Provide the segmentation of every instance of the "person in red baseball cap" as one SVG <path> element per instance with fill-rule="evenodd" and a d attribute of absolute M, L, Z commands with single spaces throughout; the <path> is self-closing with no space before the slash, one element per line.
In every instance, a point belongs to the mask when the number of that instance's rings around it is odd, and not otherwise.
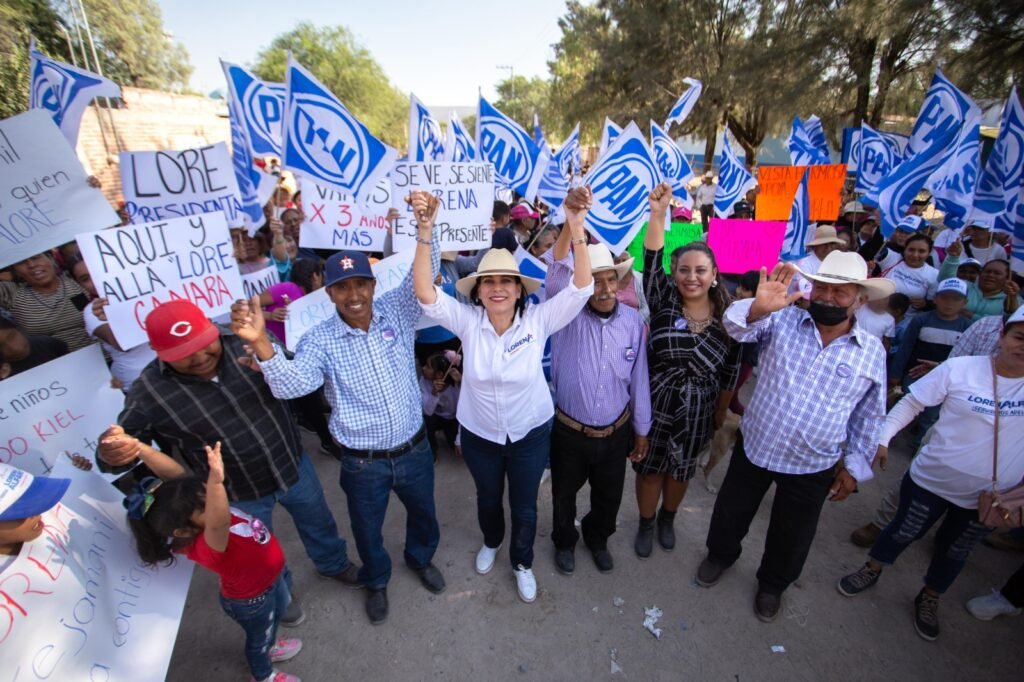
<path fill-rule="evenodd" d="M 158 358 L 183 374 L 191 374 L 206 379 L 215 376 L 222 352 L 218 330 L 209 320 L 201 309 L 190 301 L 183 299 L 170 301 L 155 308 L 145 319 L 146 332 L 152 349 L 156 352 Z"/>

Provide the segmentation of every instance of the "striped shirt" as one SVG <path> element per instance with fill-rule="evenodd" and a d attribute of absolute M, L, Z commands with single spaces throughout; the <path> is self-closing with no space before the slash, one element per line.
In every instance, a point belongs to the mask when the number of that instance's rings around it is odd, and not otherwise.
<path fill-rule="evenodd" d="M 215 381 L 180 374 L 159 360 L 150 363 L 131 386 L 118 422 L 126 432 L 144 442 L 156 440 L 164 447 L 170 445 L 196 475 L 205 476 L 208 470 L 204 446 L 221 441 L 225 470 L 225 486 L 232 501 L 254 500 L 288 488 L 298 481 L 298 463 L 304 449 L 288 406 L 274 397 L 260 374 L 239 364 L 236 359 L 245 356 L 243 342 L 228 329 L 220 328 L 222 354 Z M 100 461 L 101 470 L 109 469 Z"/>
<path fill-rule="evenodd" d="M 636 435 L 647 436 L 651 426 L 651 407 L 644 324 L 639 312 L 629 306 L 617 303 L 611 317 L 606 320 L 593 313 L 587 305 L 567 326 L 551 336 L 552 376 L 558 408 L 577 421 L 590 426 L 600 427 L 613 424 L 627 407 L 632 407 L 632 425 Z M 565 288 L 573 275 L 572 256 L 553 262 L 550 250 L 543 259 L 548 263 L 545 285 L 546 296 L 553 296 Z"/>
<path fill-rule="evenodd" d="M 848 333 L 823 346 L 817 327 L 806 311 L 792 306 L 753 322 L 746 321 L 754 299 L 733 302 L 722 319 L 727 331 L 737 342 L 759 342 L 761 348 L 758 383 L 740 426 L 747 456 L 755 465 L 777 472 L 791 474 L 815 473 L 831 468 L 841 456 L 849 473 L 860 482 L 872 478 L 871 466 L 885 417 L 886 370 L 884 350 L 879 340 L 857 325 Z"/>
<path fill-rule="evenodd" d="M 88 303 L 88 296 L 79 284 L 65 275 L 58 275 L 59 285 L 55 293 L 43 294 L 22 283 L 0 282 L 0 307 L 10 311 L 21 330 L 28 335 L 52 336 L 66 343 L 70 352 L 83 348 L 95 342 L 86 332 L 82 310 Z"/>

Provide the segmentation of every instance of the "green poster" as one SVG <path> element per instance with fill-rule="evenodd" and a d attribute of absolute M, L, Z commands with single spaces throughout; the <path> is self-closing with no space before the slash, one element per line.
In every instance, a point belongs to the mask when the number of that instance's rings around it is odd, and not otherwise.
<path fill-rule="evenodd" d="M 703 239 L 704 234 L 701 223 L 682 223 L 674 222 L 666 225 L 665 240 L 665 247 L 663 253 L 663 264 L 665 271 L 669 273 L 671 253 L 677 248 L 694 241 Z M 643 267 L 643 243 L 648 224 L 645 222 L 627 249 L 628 253 L 634 257 L 633 269 L 637 272 L 641 272 Z"/>

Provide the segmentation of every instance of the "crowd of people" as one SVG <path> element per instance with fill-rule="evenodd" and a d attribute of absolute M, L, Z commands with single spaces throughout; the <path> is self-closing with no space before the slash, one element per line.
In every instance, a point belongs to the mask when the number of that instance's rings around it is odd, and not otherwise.
<path fill-rule="evenodd" d="M 777 618 L 786 589 L 802 574 L 825 500 L 842 501 L 888 462 L 889 443 L 906 428 L 915 457 L 872 520 L 850 536 L 870 553 L 862 569 L 836 579 L 839 593 L 851 597 L 873 586 L 904 549 L 939 522 L 931 563 L 914 603 L 913 626 L 925 640 L 939 635 L 938 604 L 978 543 L 993 529 L 979 517 L 979 493 L 1010 490 L 1024 479 L 1024 314 L 1004 237 L 978 218 L 959 231 L 922 217 L 929 202 L 922 196 L 886 240 L 875 215 L 850 195 L 835 222 L 818 224 L 804 260 L 746 273 L 722 273 L 705 239 L 676 248 L 663 266 L 666 229 L 696 219 L 664 183 L 651 191 L 641 264 L 598 243 L 583 228 L 593 198 L 586 187 L 569 190 L 562 224 L 554 224 L 526 200 L 494 203 L 492 247 L 475 253 L 442 252 L 434 225 L 440 205 L 433 195 L 416 191 L 408 198 L 418 231 L 412 269 L 400 285 L 375 298 L 374 255 L 356 251 L 329 253 L 301 248 L 302 196 L 282 185 L 256 235 L 234 230 L 235 254 L 243 273 L 274 266 L 282 281 L 249 300 L 236 301 L 227 319 L 211 321 L 194 304 L 180 299 L 159 306 L 144 320 L 149 344 L 121 349 L 74 243 L 17 262 L 0 277 L 0 379 L 17 374 L 92 343 L 100 343 L 126 404 L 116 423 L 99 436 L 96 458 L 101 471 L 119 473 L 140 558 L 153 564 L 184 556 L 220 575 L 220 604 L 246 631 L 246 655 L 254 680 L 295 680 L 272 666 L 299 653 L 301 640 L 277 636 L 277 625 L 296 626 L 306 618 L 284 554 L 273 535 L 272 511 L 279 503 L 290 515 L 319 576 L 365 592 L 365 612 L 373 625 L 386 621 L 392 564 L 382 533 L 392 491 L 408 513 L 403 561 L 432 594 L 446 590 L 445 577 L 434 561 L 441 533 L 435 502 L 435 464 L 442 444 L 465 464 L 475 485 L 480 539 L 474 570 L 488 574 L 505 544 L 517 595 L 528 604 L 538 597 L 534 550 L 541 485 L 550 470 L 554 564 L 561 574 L 574 574 L 579 540 L 601 573 L 615 571 L 610 545 L 631 463 L 639 518 L 632 549 L 640 560 L 675 547 L 674 519 L 693 477 L 706 477 L 722 453 L 707 455 L 726 424 L 739 422 L 695 581 L 710 589 L 737 559 L 767 490 L 776 485 L 752 610 L 766 623 Z M 322 455 L 337 458 L 358 562 L 352 561 L 298 427 L 317 435 Z M 294 353 L 284 350 L 288 303 L 323 287 L 338 313 L 302 335 Z M 15 556 L 53 495 L 33 505 L 0 504 L 0 554 Z M 973 599 L 967 608 L 981 620 L 1020 613 L 1024 603 L 1024 565 L 999 592 Z M 694 191 L 705 232 L 714 202 L 714 177 L 708 172 Z M 544 281 L 520 274 L 519 251 L 538 257 L 547 267 Z M 756 190 L 738 204 L 734 217 L 756 218 Z M 590 506 L 577 524 L 577 493 L 588 483 Z M 738 391 L 756 374 L 755 388 L 744 406 Z M 1003 544 L 1023 543 L 1018 529 L 1000 537 Z"/>

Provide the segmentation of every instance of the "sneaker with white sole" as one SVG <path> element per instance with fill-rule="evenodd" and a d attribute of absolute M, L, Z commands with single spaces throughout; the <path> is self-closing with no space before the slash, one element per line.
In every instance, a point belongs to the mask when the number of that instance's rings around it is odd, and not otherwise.
<path fill-rule="evenodd" d="M 270 676 L 257 682 L 260 682 L 301 682 L 300 678 L 274 669 Z M 250 677 L 250 682 L 256 682 L 255 678 Z"/>
<path fill-rule="evenodd" d="M 270 650 L 269 655 L 272 662 L 278 662 L 290 660 L 296 656 L 302 649 L 302 640 L 295 638 L 280 638 Z"/>
<path fill-rule="evenodd" d="M 527 603 L 535 602 L 537 589 L 536 580 L 535 576 L 531 568 L 526 568 L 519 564 L 514 570 L 517 586 L 518 594 L 521 600 Z"/>
<path fill-rule="evenodd" d="M 491 548 L 483 544 L 476 557 L 475 568 L 477 573 L 481 575 L 485 575 L 493 569 L 497 555 L 501 547 Z"/>
<path fill-rule="evenodd" d="M 1022 614 L 1022 609 L 1014 606 L 1000 591 L 993 590 L 991 594 L 976 597 L 966 602 L 966 609 L 976 618 L 983 621 L 988 621 L 1000 616 L 1016 616 Z"/>

